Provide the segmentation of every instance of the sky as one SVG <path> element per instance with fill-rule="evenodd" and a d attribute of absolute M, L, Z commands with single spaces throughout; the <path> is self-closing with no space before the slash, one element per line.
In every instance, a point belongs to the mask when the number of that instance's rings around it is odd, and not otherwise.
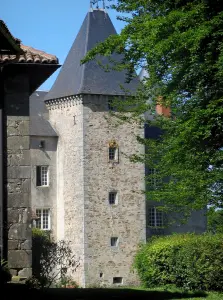
<path fill-rule="evenodd" d="M 56 55 L 59 59 L 59 63 L 63 64 L 64 61 L 90 7 L 90 0 L 9 0 L 1 0 L 1 4 L 0 17 L 6 24 L 13 36 L 20 39 L 24 45 L 28 46 Z M 107 10 L 112 21 L 118 33 L 123 28 L 124 23 L 116 19 L 117 12 L 112 10 Z M 59 71 L 58 69 L 39 89 L 48 91 L 53 84 Z M 99 7 L 103 7 L 101 3 Z"/>

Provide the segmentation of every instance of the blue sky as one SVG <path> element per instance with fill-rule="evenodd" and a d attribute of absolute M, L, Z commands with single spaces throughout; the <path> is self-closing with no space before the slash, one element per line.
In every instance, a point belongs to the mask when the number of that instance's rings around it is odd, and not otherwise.
<path fill-rule="evenodd" d="M 3 19 L 6 24 L 13 35 L 21 40 L 23 44 L 56 55 L 59 59 L 61 65 L 63 63 L 73 42 L 90 7 L 90 0 L 65 0 L 61 1 L 57 0 L 9 0 L 5 1 L 1 1 L 0 19 Z M 116 20 L 117 12 L 109 10 L 108 13 L 118 33 L 124 25 L 123 22 Z M 39 88 L 42 90 L 49 90 L 51 87 L 59 71 L 57 71 Z"/>

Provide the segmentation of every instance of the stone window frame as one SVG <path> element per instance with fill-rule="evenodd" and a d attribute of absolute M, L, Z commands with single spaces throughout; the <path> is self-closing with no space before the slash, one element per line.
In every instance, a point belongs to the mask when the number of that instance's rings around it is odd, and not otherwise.
<path fill-rule="evenodd" d="M 117 248 L 119 244 L 119 238 L 116 236 L 112 236 L 110 239 L 110 246 L 113 248 Z"/>
<path fill-rule="evenodd" d="M 36 166 L 36 186 L 41 187 L 48 187 L 49 185 L 49 166 L 47 165 L 40 165 Z"/>
<path fill-rule="evenodd" d="M 115 190 L 111 190 L 110 192 L 109 190 L 108 197 L 108 201 L 109 205 L 113 206 L 118 204 L 118 192 Z"/>
<path fill-rule="evenodd" d="M 35 228 L 41 229 L 42 230 L 47 231 L 51 230 L 51 212 L 50 208 L 36 208 L 36 215 L 37 217 L 35 221 Z"/>
<path fill-rule="evenodd" d="M 148 207 L 148 226 L 151 228 L 163 228 L 164 224 L 164 215 L 163 211 L 159 210 L 156 206 L 152 206 Z"/>
<path fill-rule="evenodd" d="M 122 285 L 123 283 L 123 277 L 119 276 L 115 276 L 117 277 L 113 277 L 113 284 L 116 285 Z"/>

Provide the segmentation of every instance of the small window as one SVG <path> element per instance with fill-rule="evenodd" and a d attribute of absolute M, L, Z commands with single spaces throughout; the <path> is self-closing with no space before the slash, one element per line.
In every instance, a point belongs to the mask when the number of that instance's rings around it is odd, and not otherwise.
<path fill-rule="evenodd" d="M 113 277 L 113 284 L 122 284 L 123 282 L 123 278 L 121 277 Z"/>
<path fill-rule="evenodd" d="M 114 205 L 117 204 L 117 192 L 116 192 L 112 191 L 114 192 L 109 192 L 109 203 L 110 205 Z"/>
<path fill-rule="evenodd" d="M 163 227 L 164 224 L 163 219 L 163 212 L 159 210 L 155 207 L 150 207 L 148 211 L 148 225 L 151 227 Z"/>
<path fill-rule="evenodd" d="M 111 247 L 117 247 L 118 245 L 118 237 L 111 237 Z"/>
<path fill-rule="evenodd" d="M 110 161 L 114 161 L 117 155 L 117 148 L 113 147 L 109 147 L 109 159 Z"/>
<path fill-rule="evenodd" d="M 112 140 L 114 141 L 111 141 L 109 142 L 108 155 L 109 162 L 118 162 L 119 158 L 119 152 L 118 143 L 117 145 L 116 141 Z"/>
<path fill-rule="evenodd" d="M 37 220 L 36 218 L 36 223 L 35 227 L 43 230 L 50 230 L 50 209 L 37 209 L 36 212 Z"/>
<path fill-rule="evenodd" d="M 48 170 L 49 170 L 48 166 L 37 166 L 36 170 L 36 174 L 37 186 L 47 186 L 49 185 Z"/>

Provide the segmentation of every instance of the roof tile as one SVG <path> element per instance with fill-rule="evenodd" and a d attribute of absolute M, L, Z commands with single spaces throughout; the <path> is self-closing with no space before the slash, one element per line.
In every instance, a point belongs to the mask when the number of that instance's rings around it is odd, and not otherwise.
<path fill-rule="evenodd" d="M 24 52 L 25 53 L 17 56 L 15 55 L 11 55 L 3 54 L 5 55 L 0 55 L 0 64 L 5 64 L 3 63 L 9 62 L 15 60 L 16 63 L 27 63 L 46 64 L 58 64 L 59 62 L 57 57 L 53 55 L 47 53 L 43 51 L 35 49 L 31 47 L 23 45 L 21 45 L 21 48 Z"/>

